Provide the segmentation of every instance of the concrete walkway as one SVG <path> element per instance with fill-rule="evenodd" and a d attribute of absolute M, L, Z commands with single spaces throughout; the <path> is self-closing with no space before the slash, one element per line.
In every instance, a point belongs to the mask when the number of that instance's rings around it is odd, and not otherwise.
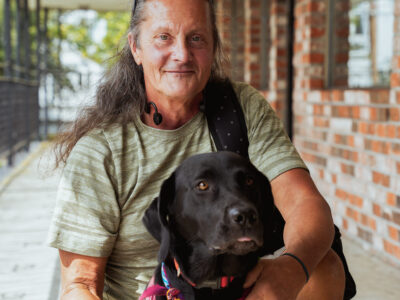
<path fill-rule="evenodd" d="M 59 278 L 58 250 L 47 247 L 45 243 L 47 231 L 55 200 L 59 173 L 51 173 L 47 171 L 51 165 L 52 157 L 46 150 L 46 144 L 41 144 L 18 166 L 0 182 L 0 300 L 58 300 Z M 389 265 L 365 251 L 357 244 L 344 237 L 345 253 L 349 263 L 350 269 L 355 278 L 359 290 L 355 300 L 400 300 L 400 269 Z"/>
<path fill-rule="evenodd" d="M 58 276 L 54 275 L 58 267 L 58 251 L 44 245 L 51 215 L 55 200 L 59 174 L 54 172 L 51 177 L 44 171 L 49 165 L 49 155 L 41 157 L 47 145 L 42 143 L 21 163 L 1 181 L 0 188 L 0 300 L 54 300 L 58 298 Z"/>

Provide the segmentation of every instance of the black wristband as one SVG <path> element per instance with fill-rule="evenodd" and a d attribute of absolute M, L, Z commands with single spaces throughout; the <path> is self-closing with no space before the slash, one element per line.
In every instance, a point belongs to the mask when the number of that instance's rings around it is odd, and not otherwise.
<path fill-rule="evenodd" d="M 296 256 L 295 255 L 288 252 L 286 252 L 282 254 L 282 256 L 286 255 L 291 257 L 295 259 L 302 267 L 306 276 L 306 282 L 308 282 L 309 278 L 309 274 L 307 269 L 304 263 Z"/>

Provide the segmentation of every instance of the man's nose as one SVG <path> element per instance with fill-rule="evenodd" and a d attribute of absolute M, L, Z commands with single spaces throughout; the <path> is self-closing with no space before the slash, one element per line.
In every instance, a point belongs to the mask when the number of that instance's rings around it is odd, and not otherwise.
<path fill-rule="evenodd" d="M 190 60 L 191 56 L 190 48 L 186 40 L 182 38 L 177 40 L 174 46 L 172 58 L 175 60 L 182 62 L 186 62 Z"/>

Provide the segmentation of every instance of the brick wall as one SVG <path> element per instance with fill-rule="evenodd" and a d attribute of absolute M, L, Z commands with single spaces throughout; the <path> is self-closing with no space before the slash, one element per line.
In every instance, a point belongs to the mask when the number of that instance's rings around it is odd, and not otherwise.
<path fill-rule="evenodd" d="M 294 143 L 306 162 L 319 189 L 332 207 L 335 223 L 341 227 L 344 233 L 359 241 L 367 248 L 396 264 L 400 264 L 400 117 L 399 103 L 396 90 L 400 85 L 398 73 L 400 65 L 393 60 L 394 72 L 390 89 L 349 89 L 343 88 L 325 89 L 329 79 L 336 87 L 344 87 L 347 82 L 346 64 L 348 59 L 348 18 L 349 0 L 335 0 L 334 15 L 339 21 L 334 22 L 334 28 L 329 28 L 328 16 L 329 0 L 310 0 L 296 2 L 296 43 L 294 61 L 296 71 L 294 97 Z M 334 72 L 327 77 L 328 56 L 327 43 L 330 38 L 333 42 L 332 54 Z M 397 46 L 400 51 L 400 37 Z"/>
<path fill-rule="evenodd" d="M 245 81 L 260 89 L 264 96 L 268 97 L 270 103 L 281 117 L 284 110 L 287 84 L 286 72 L 287 62 L 287 52 L 286 48 L 287 44 L 287 10 L 286 1 L 276 0 L 216 0 L 218 25 L 225 52 L 230 60 L 231 75 L 234 80 Z M 262 27 L 263 22 L 262 18 L 266 18 L 266 28 Z M 263 87 L 265 81 L 268 83 Z"/>
<path fill-rule="evenodd" d="M 365 248 L 377 253 L 394 264 L 400 265 L 400 4 L 400 0 L 396 0 L 395 42 L 391 87 L 384 89 L 346 89 L 347 75 L 349 21 L 348 16 L 349 0 L 295 0 L 294 72 L 293 114 L 294 128 L 294 143 L 308 166 L 318 187 L 331 206 L 336 224 L 342 228 L 343 233 L 362 243 Z M 285 106 L 287 82 L 286 74 L 287 68 L 287 1 L 270 0 L 268 8 L 268 61 L 268 88 L 262 92 L 280 116 Z M 256 64 L 262 55 L 257 51 L 262 40 L 259 13 L 262 0 L 229 1 L 232 2 L 243 2 L 244 20 L 243 34 L 233 33 L 237 43 L 243 45 L 243 52 L 237 48 L 238 53 L 243 54 L 243 65 L 237 64 L 243 67 L 243 78 L 258 88 L 261 64 Z M 226 0 L 220 0 L 218 5 L 227 5 Z M 329 16 L 336 18 L 332 23 Z"/>

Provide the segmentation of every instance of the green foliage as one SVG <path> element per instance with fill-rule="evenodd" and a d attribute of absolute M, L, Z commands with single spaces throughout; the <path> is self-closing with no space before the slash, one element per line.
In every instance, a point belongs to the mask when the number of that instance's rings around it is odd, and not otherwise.
<path fill-rule="evenodd" d="M 81 11 L 67 11 L 60 13 L 56 10 L 50 10 L 48 15 L 47 34 L 48 47 L 46 53 L 43 53 L 45 49 L 41 47 L 42 57 L 46 57 L 47 67 L 47 72 L 52 73 L 59 87 L 73 89 L 66 74 L 71 71 L 69 68 L 60 64 L 60 57 L 61 43 L 68 43 L 70 47 L 80 52 L 82 56 L 100 64 L 109 63 L 111 58 L 117 53 L 121 41 L 125 43 L 126 34 L 129 24 L 130 16 L 129 12 L 103 12 L 95 13 L 91 12 L 92 17 L 88 18 L 88 14 Z M 37 46 L 36 11 L 30 10 L 30 20 L 29 31 L 31 50 L 31 65 L 34 71 L 36 69 L 37 61 L 36 52 Z M 11 27 L 12 61 L 15 62 L 16 56 L 16 41 L 17 37 L 15 20 L 16 8 L 15 1 L 11 1 Z M 3 12 L 4 8 L 4 0 L 0 0 L 0 37 L 4 36 Z M 4 63 L 5 58 L 3 37 L 0 40 L 0 64 Z M 42 10 L 40 23 L 43 27 L 44 21 L 44 14 Z M 24 49 L 20 49 L 22 63 L 24 60 Z M 73 18 L 73 22 L 66 21 L 71 14 L 74 14 Z M 2 73 L 1 66 L 0 68 L 0 76 Z M 59 20 L 62 21 L 59 27 Z"/>
<path fill-rule="evenodd" d="M 71 45 L 73 45 L 83 56 L 96 62 L 102 64 L 115 55 L 118 51 L 120 42 L 125 42 L 124 39 L 129 25 L 130 15 L 128 12 L 104 12 L 97 14 L 96 18 L 92 19 L 88 19 L 82 18 L 77 25 L 75 24 L 62 24 L 61 29 L 63 39 Z M 106 32 L 99 32 L 102 24 L 106 23 Z M 103 37 L 99 40 L 95 38 L 96 35 L 104 33 Z"/>

